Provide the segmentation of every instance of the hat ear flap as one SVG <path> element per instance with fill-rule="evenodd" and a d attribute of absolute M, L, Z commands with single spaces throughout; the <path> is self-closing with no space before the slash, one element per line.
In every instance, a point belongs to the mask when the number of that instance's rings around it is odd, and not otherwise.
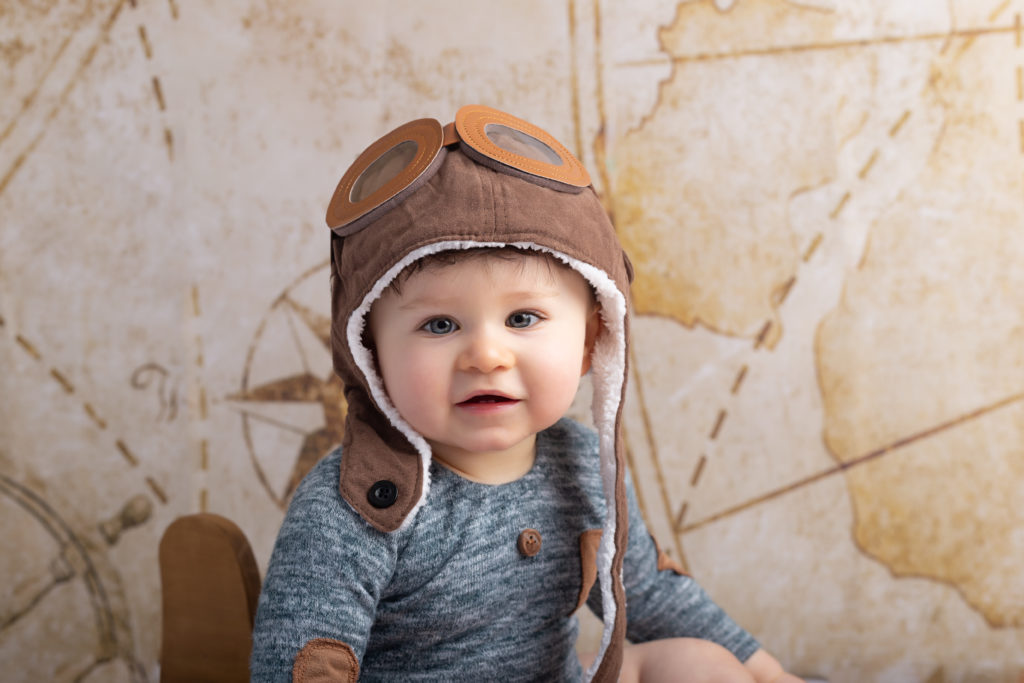
<path fill-rule="evenodd" d="M 399 528 L 420 500 L 424 481 L 424 473 L 421 459 L 412 445 L 380 412 L 373 410 L 370 398 L 360 388 L 348 391 L 347 400 L 350 408 L 346 418 L 339 482 L 339 491 L 343 498 L 373 527 L 383 532 L 391 532 Z"/>
<path fill-rule="evenodd" d="M 331 342 L 335 371 L 344 384 L 347 407 L 339 483 L 339 493 L 371 526 L 383 532 L 396 531 L 421 501 L 425 478 L 423 459 L 409 439 L 394 426 L 385 414 L 376 408 L 346 340 L 344 303 L 347 296 L 345 279 L 340 276 L 338 266 L 342 261 L 342 253 L 347 239 L 331 233 L 331 276 L 332 310 Z"/>

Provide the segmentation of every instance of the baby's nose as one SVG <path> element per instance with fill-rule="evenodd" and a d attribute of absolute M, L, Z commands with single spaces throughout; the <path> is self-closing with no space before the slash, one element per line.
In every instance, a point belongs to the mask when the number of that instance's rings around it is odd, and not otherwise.
<path fill-rule="evenodd" d="M 515 365 L 515 355 L 509 347 L 502 343 L 498 335 L 483 330 L 469 337 L 468 342 L 460 357 L 459 366 L 461 370 L 469 371 L 490 372 L 500 369 L 508 369 Z"/>

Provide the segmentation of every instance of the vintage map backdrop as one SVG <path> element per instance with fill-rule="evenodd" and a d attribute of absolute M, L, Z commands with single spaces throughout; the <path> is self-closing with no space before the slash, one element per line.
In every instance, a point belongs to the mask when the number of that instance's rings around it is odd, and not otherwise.
<path fill-rule="evenodd" d="M 341 173 L 363 146 L 399 123 L 422 115 L 449 121 L 459 104 L 477 102 L 507 109 L 551 130 L 586 162 L 636 266 L 635 324 L 627 439 L 644 510 L 662 544 L 794 671 L 835 681 L 1015 681 L 1024 669 L 1024 207 L 1024 0 L 639 0 L 521 0 L 513 2 L 215 2 L 192 0 L 17 0 L 0 4 L 0 655 L 5 681 L 157 681 L 160 636 L 157 542 L 175 516 L 200 509 L 225 514 L 246 530 L 263 569 L 296 478 L 341 435 L 343 407 L 327 354 L 326 202 Z"/>

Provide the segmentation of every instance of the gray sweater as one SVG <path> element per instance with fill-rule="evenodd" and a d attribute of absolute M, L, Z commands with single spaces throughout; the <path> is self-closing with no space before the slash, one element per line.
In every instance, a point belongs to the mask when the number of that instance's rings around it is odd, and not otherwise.
<path fill-rule="evenodd" d="M 570 420 L 562 420 L 538 436 L 534 467 L 518 481 L 496 486 L 471 482 L 440 466 L 431 465 L 432 484 L 426 502 L 411 524 L 387 535 L 372 528 L 339 497 L 338 488 L 340 447 L 321 461 L 298 487 L 277 539 L 259 602 L 251 663 L 253 681 L 290 681 L 295 654 L 312 638 L 331 638 L 350 644 L 360 663 L 360 681 L 578 681 L 583 675 L 573 648 L 579 626 L 573 614 L 582 586 L 579 537 L 583 531 L 602 528 L 604 505 L 595 434 Z M 634 642 L 679 636 L 706 638 L 727 647 L 743 662 L 759 647 L 756 641 L 729 618 L 691 578 L 657 568 L 657 554 L 629 485 L 629 539 L 623 574 L 627 598 L 628 638 Z M 526 528 L 540 532 L 540 551 L 529 557 L 516 544 Z M 587 605 L 601 616 L 600 582 L 590 592 Z"/>

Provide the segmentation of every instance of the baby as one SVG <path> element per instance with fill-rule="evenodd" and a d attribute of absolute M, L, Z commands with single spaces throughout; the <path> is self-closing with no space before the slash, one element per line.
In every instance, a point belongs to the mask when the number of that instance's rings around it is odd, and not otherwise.
<path fill-rule="evenodd" d="M 631 267 L 580 163 L 545 131 L 493 108 L 464 106 L 447 128 L 428 118 L 408 123 L 369 147 L 344 175 L 327 212 L 332 235 L 332 341 L 336 370 L 344 382 L 347 410 L 344 444 L 321 461 L 297 489 L 274 549 L 256 616 L 252 665 L 253 681 L 398 680 L 621 681 L 796 681 L 664 555 L 647 532 L 626 474 L 621 429 L 628 337 L 628 295 Z M 585 603 L 605 621 L 599 650 L 580 659 L 575 655 L 576 611 Z M 564 417 L 587 370 L 592 373 L 594 433 Z"/>

